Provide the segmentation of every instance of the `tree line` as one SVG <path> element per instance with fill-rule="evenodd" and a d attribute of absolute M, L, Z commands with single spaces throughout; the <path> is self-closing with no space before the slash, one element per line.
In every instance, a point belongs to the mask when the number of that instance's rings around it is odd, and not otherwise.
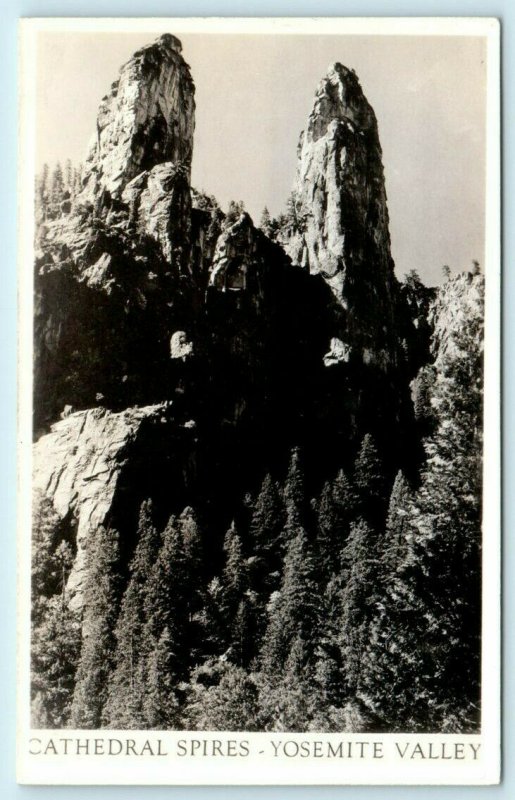
<path fill-rule="evenodd" d="M 64 163 L 58 162 L 51 169 L 46 162 L 36 179 L 35 194 L 35 213 L 36 223 L 40 225 L 47 221 L 56 220 L 64 214 L 70 213 L 74 200 L 80 192 L 82 184 L 82 167 L 73 165 L 69 158 Z"/>

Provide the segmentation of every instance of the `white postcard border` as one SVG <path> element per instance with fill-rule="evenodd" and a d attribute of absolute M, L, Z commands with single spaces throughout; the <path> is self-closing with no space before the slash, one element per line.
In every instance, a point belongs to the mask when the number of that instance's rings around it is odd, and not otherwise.
<path fill-rule="evenodd" d="M 288 785 L 360 785 L 485 785 L 498 783 L 500 771 L 500 267 L 500 85 L 499 22 L 491 18 L 423 18 L 275 19 L 253 18 L 210 18 L 54 19 L 22 19 L 20 26 L 20 112 L 19 247 L 18 526 L 18 736 L 17 773 L 19 783 L 82 785 Z M 29 687 L 30 683 L 30 591 L 32 344 L 33 199 L 35 107 L 35 36 L 40 30 L 64 31 L 173 32 L 290 34 L 303 33 L 355 35 L 486 36 L 488 44 L 486 229 L 485 367 L 484 420 L 484 515 L 482 669 L 482 731 L 480 735 L 389 735 L 231 733 L 127 731 L 34 731 L 30 729 Z M 221 740 L 226 749 L 233 740 L 240 749 L 247 741 L 251 756 L 180 756 L 178 742 Z M 374 752 L 373 743 L 382 742 L 382 757 L 323 757 L 315 754 L 316 742 L 331 743 L 333 748 L 367 741 L 366 751 Z M 47 756 L 34 752 L 56 738 L 93 742 L 78 756 L 53 751 L 50 745 Z M 309 742 L 310 756 L 274 756 L 276 741 Z M 463 742 L 466 751 L 472 755 L 471 745 L 481 744 L 481 759 L 433 757 L 438 752 L 447 754 Z M 109 740 L 134 740 L 134 753 L 114 755 L 93 752 L 109 747 Z M 417 744 L 432 757 L 401 758 L 396 745 L 415 749 Z"/>

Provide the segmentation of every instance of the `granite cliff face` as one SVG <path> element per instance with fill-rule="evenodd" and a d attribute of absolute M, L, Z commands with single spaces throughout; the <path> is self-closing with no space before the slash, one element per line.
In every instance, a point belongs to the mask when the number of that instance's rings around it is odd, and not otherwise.
<path fill-rule="evenodd" d="M 187 270 L 189 251 L 191 216 L 191 197 L 187 169 L 182 165 L 177 166 L 170 162 L 165 162 L 136 176 L 123 190 L 122 199 L 129 209 L 129 225 L 134 227 L 140 235 L 146 236 L 158 245 L 163 261 L 173 267 L 181 274 Z"/>
<path fill-rule="evenodd" d="M 83 577 L 85 549 L 88 539 L 98 526 L 111 523 L 115 497 L 124 493 L 124 470 L 138 450 L 138 440 L 144 430 L 148 443 L 158 435 L 169 422 L 166 404 L 141 408 L 130 408 L 116 414 L 99 407 L 86 411 L 69 414 L 52 426 L 51 431 L 36 442 L 33 455 L 33 486 L 37 496 L 51 498 L 59 519 L 68 520 L 73 529 L 72 537 L 76 548 L 76 557 L 68 582 L 68 589 L 74 597 L 80 596 Z"/>
<path fill-rule="evenodd" d="M 292 201 L 297 222 L 296 228 L 287 239 L 286 248 L 295 263 L 324 278 L 345 313 L 339 335 L 351 352 L 351 356 L 386 368 L 397 362 L 395 319 L 396 287 L 391 256 L 387 206 L 381 152 L 376 117 L 363 92 L 355 72 L 337 63 L 332 65 L 318 87 L 313 108 L 299 142 L 298 166 Z"/>
<path fill-rule="evenodd" d="M 189 182 L 194 123 L 194 87 L 176 37 L 165 36 L 137 53 L 124 67 L 101 107 L 80 193 L 59 218 L 43 223 L 38 237 L 35 283 L 35 483 L 68 525 L 78 553 L 70 584 L 80 596 L 83 544 L 92 528 L 102 523 L 119 528 L 129 554 L 134 539 L 138 504 L 149 496 L 161 521 L 191 504 L 219 535 L 228 527 L 233 508 L 249 492 L 255 492 L 265 473 L 283 472 L 293 445 L 305 451 L 307 489 L 318 493 L 325 479 L 350 462 L 364 433 L 373 433 L 392 473 L 417 457 L 408 435 L 413 423 L 408 384 L 416 369 L 404 361 L 399 341 L 410 329 L 393 274 L 381 153 L 375 117 L 353 72 L 335 64 L 321 84 L 300 147 L 294 198 L 298 225 L 276 242 L 259 230 L 240 208 L 223 215 L 215 200 L 192 190 Z"/>

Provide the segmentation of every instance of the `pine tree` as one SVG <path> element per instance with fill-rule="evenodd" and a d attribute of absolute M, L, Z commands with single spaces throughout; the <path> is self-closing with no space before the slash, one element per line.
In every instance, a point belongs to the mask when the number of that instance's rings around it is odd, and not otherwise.
<path fill-rule="evenodd" d="M 32 631 L 31 654 L 32 726 L 36 728 L 63 728 L 69 724 L 75 681 L 75 675 L 80 652 L 81 634 L 80 616 L 78 612 L 70 608 L 67 604 L 63 607 L 61 596 L 55 595 L 45 602 L 39 623 Z"/>
<path fill-rule="evenodd" d="M 67 582 L 73 562 L 73 554 L 72 549 L 69 543 L 63 540 L 56 549 L 52 557 L 52 561 L 54 565 L 54 573 L 57 577 L 58 584 L 60 589 L 61 602 L 63 607 L 67 604 L 66 591 Z"/>
<path fill-rule="evenodd" d="M 202 624 L 201 619 L 204 600 L 204 593 L 206 582 L 206 570 L 204 560 L 204 550 L 202 540 L 201 531 L 195 510 L 188 506 L 183 511 L 178 520 L 178 524 L 181 534 L 185 557 L 185 562 L 187 573 L 188 593 L 189 637 L 191 662 L 195 664 L 202 655 L 203 644 L 201 637 Z"/>
<path fill-rule="evenodd" d="M 156 561 L 160 543 L 160 538 L 152 520 L 152 507 L 150 501 L 146 501 L 141 506 L 137 535 L 137 543 L 130 566 L 130 578 L 123 597 L 115 631 L 116 644 L 115 663 L 108 684 L 108 696 L 103 715 L 103 725 L 115 728 L 140 728 L 144 723 L 142 704 L 144 689 L 140 657 L 144 619 L 144 605 L 147 582 L 152 568 Z"/>
<path fill-rule="evenodd" d="M 250 588 L 247 562 L 243 555 L 241 540 L 233 522 L 226 534 L 224 542 L 224 550 L 226 558 L 222 576 L 223 597 L 222 601 L 223 615 L 226 631 L 224 638 L 228 645 L 227 654 L 231 661 L 239 666 L 247 666 L 256 652 L 258 632 L 258 615 L 262 612 L 257 595 Z"/>
<path fill-rule="evenodd" d="M 356 520 L 358 513 L 358 498 L 353 488 L 344 471 L 340 469 L 332 485 L 333 497 L 335 513 L 334 545 L 340 555 L 339 562 L 340 570 L 343 566 L 342 557 L 342 553 L 349 535 L 351 522 Z"/>
<path fill-rule="evenodd" d="M 136 545 L 130 567 L 131 576 L 137 578 L 140 584 L 143 585 L 149 573 L 150 568 L 154 563 L 161 544 L 161 538 L 154 524 L 153 517 L 153 508 L 151 500 L 146 500 L 141 505 L 138 522 Z"/>
<path fill-rule="evenodd" d="M 31 577 L 32 615 L 33 625 L 38 623 L 43 600 L 55 593 L 59 584 L 59 576 L 56 575 L 54 553 L 56 531 L 59 521 L 51 501 L 43 496 L 35 495 L 33 502 L 33 512 L 31 550 Z"/>
<path fill-rule="evenodd" d="M 71 726 L 77 728 L 98 728 L 101 724 L 103 707 L 107 698 L 108 680 L 114 664 L 115 646 L 114 630 L 119 602 L 119 577 L 118 573 L 119 553 L 119 538 L 117 532 L 100 527 L 88 543 L 86 554 L 87 558 L 86 567 L 87 573 L 83 598 L 82 645 L 77 671 L 71 713 Z"/>
<path fill-rule="evenodd" d="M 362 659 L 360 679 L 360 695 L 385 730 L 401 730 L 410 725 L 416 729 L 417 723 L 411 718 L 417 706 L 417 694 L 418 680 L 412 669 L 412 651 L 420 645 L 422 632 L 416 618 L 418 600 L 412 584 L 412 566 L 414 562 L 413 496 L 403 473 L 398 472 L 391 494 L 385 535 L 378 540 L 378 562 L 380 569 L 375 602 L 374 614 L 369 630 L 368 644 Z"/>
<path fill-rule="evenodd" d="M 68 157 L 65 162 L 64 172 L 63 179 L 64 188 L 68 195 L 68 197 L 71 197 L 73 192 L 73 179 L 74 177 L 72 163 Z"/>
<path fill-rule="evenodd" d="M 272 218 L 266 206 L 263 210 L 259 227 L 267 237 L 274 240 L 278 234 L 280 225 L 277 218 Z M 285 219 L 284 215 L 281 216 Z M 283 222 L 284 225 L 284 219 Z"/>
<path fill-rule="evenodd" d="M 172 515 L 162 535 L 162 542 L 156 559 L 149 572 L 144 590 L 143 606 L 147 632 L 157 640 L 166 627 L 170 632 L 176 627 L 179 617 L 184 625 L 188 620 L 189 614 L 188 595 L 190 591 L 187 557 L 184 545 L 182 532 L 175 519 Z"/>
<path fill-rule="evenodd" d="M 198 631 L 198 641 L 202 642 L 203 657 L 219 656 L 226 651 L 229 645 L 229 634 L 225 612 L 225 592 L 219 577 L 214 577 L 209 583 L 202 595 L 202 605 L 197 615 Z"/>
<path fill-rule="evenodd" d="M 290 459 L 284 492 L 287 502 L 293 504 L 299 508 L 303 505 L 305 497 L 304 492 L 304 476 L 301 464 L 301 457 L 300 448 L 296 447 L 291 452 Z"/>
<path fill-rule="evenodd" d="M 343 614 L 343 599 L 346 580 L 341 572 L 332 576 L 323 592 L 318 645 L 316 653 L 316 664 L 313 679 L 313 690 L 317 696 L 317 718 L 322 729 L 335 730 L 334 726 L 338 717 L 338 710 L 342 708 L 346 699 L 346 686 L 344 668 L 341 647 L 341 622 Z"/>
<path fill-rule="evenodd" d="M 418 273 L 414 268 L 404 275 L 404 280 L 405 284 L 410 288 L 415 289 L 421 286 L 422 282 Z"/>
<path fill-rule="evenodd" d="M 35 213 L 36 223 L 39 225 L 45 221 L 48 217 L 49 209 L 49 188 L 48 184 L 49 180 L 49 168 L 47 163 L 45 163 L 40 174 L 36 180 L 35 209 Z"/>
<path fill-rule="evenodd" d="M 193 508 L 187 506 L 183 511 L 178 520 L 178 524 L 181 532 L 182 539 L 185 555 L 187 559 L 190 571 L 190 578 L 192 582 L 192 586 L 196 586 L 198 582 L 203 574 L 203 549 L 201 536 L 196 514 Z"/>
<path fill-rule="evenodd" d="M 166 626 L 147 657 L 145 695 L 143 703 L 146 724 L 153 729 L 177 729 L 181 727 L 181 704 L 177 694 L 178 689 L 176 671 L 177 654 L 175 648 L 177 637 L 176 631 L 170 632 Z"/>
<path fill-rule="evenodd" d="M 51 179 L 50 194 L 50 208 L 51 218 L 54 219 L 59 216 L 61 203 L 63 199 L 64 187 L 64 181 L 62 167 L 58 161 L 53 171 Z"/>
<path fill-rule="evenodd" d="M 259 226 L 262 231 L 268 236 L 270 235 L 271 231 L 271 216 L 269 210 L 265 205 L 262 212 Z"/>
<path fill-rule="evenodd" d="M 264 672 L 275 682 L 283 669 L 294 639 L 297 635 L 302 638 L 306 650 L 307 658 L 312 659 L 316 650 L 320 611 L 320 588 L 317 581 L 316 564 L 305 531 L 300 527 L 294 535 L 290 535 L 284 565 L 284 570 L 280 593 L 273 594 L 269 607 L 269 619 L 261 656 L 261 661 Z"/>
<path fill-rule="evenodd" d="M 225 600 L 225 607 L 228 618 L 232 618 L 235 613 L 241 598 L 244 592 L 247 588 L 247 579 L 245 565 L 242 548 L 241 540 L 237 532 L 233 521 L 225 536 L 224 543 L 224 551 L 226 559 L 222 577 L 222 583 L 224 588 Z"/>
<path fill-rule="evenodd" d="M 352 523 L 348 540 L 344 550 L 344 559 L 348 566 L 348 578 L 342 593 L 342 611 L 340 633 L 340 646 L 342 657 L 343 673 L 346 683 L 348 696 L 355 697 L 359 687 L 362 662 L 368 640 L 370 623 L 373 612 L 378 575 L 377 542 L 377 535 L 367 522 L 360 520 Z"/>
<path fill-rule="evenodd" d="M 305 232 L 308 215 L 302 209 L 302 204 L 293 191 L 287 200 L 286 213 L 287 225 L 290 233 L 301 233 Z"/>
<path fill-rule="evenodd" d="M 277 485 L 272 479 L 269 473 L 264 479 L 258 496 L 255 503 L 250 525 L 250 535 L 253 552 L 267 559 L 277 553 L 280 534 L 284 521 L 284 508 Z"/>
<path fill-rule="evenodd" d="M 195 657 L 195 648 L 202 648 L 196 633 L 200 620 L 192 617 L 191 598 L 193 592 L 191 558 L 195 559 L 197 550 L 191 547 L 191 536 L 187 539 L 189 546 L 187 551 L 184 545 L 184 533 L 191 534 L 191 526 L 184 524 L 186 518 L 183 514 L 179 525 L 174 517 L 171 518 L 163 534 L 162 546 L 147 583 L 144 605 L 146 623 L 143 630 L 140 657 L 145 663 L 143 670 L 143 681 L 145 685 L 143 707 L 147 727 L 155 727 L 158 722 L 167 728 L 179 725 L 183 691 L 182 687 L 188 676 L 190 663 Z M 157 708 L 156 698 L 168 692 L 168 706 L 171 716 L 167 720 L 165 710 Z M 159 664 L 165 669 L 165 673 L 159 673 Z M 188 512 L 188 522 L 194 517 Z"/>
<path fill-rule="evenodd" d="M 280 536 L 281 550 L 284 558 L 290 542 L 300 530 L 304 530 L 307 515 L 306 510 L 306 499 L 304 481 L 304 473 L 300 449 L 296 446 L 291 452 L 290 461 L 283 492 L 285 511 L 285 523 Z"/>
<path fill-rule="evenodd" d="M 421 431 L 422 435 L 427 436 L 431 431 L 435 422 L 434 410 L 431 406 L 431 399 L 435 378 L 435 371 L 433 365 L 425 365 L 419 371 L 411 385 L 415 418 Z"/>
<path fill-rule="evenodd" d="M 335 549 L 334 534 L 336 523 L 336 517 L 332 487 L 330 482 L 326 482 L 323 488 L 317 508 L 317 540 L 319 562 L 321 571 L 326 581 L 330 578 L 331 574 L 335 571 L 339 554 Z"/>
<path fill-rule="evenodd" d="M 357 498 L 343 469 L 340 469 L 332 485 L 333 498 L 336 505 L 340 510 L 340 515 L 347 520 L 351 520 L 355 514 Z"/>
<path fill-rule="evenodd" d="M 108 684 L 108 695 L 103 714 L 103 726 L 113 728 L 144 728 L 144 718 L 142 708 L 144 686 L 141 673 L 140 648 L 142 633 L 142 602 L 137 581 L 131 578 L 122 600 L 121 608 L 115 631 L 116 644 L 114 665 Z"/>
<path fill-rule="evenodd" d="M 282 565 L 282 548 L 281 535 L 285 521 L 284 503 L 276 484 L 268 473 L 263 480 L 260 492 L 255 502 L 253 511 L 249 526 L 250 544 L 253 557 L 249 563 L 249 576 L 250 584 L 257 597 L 257 601 L 261 608 L 261 618 L 271 593 L 279 589 Z"/>
<path fill-rule="evenodd" d="M 339 573 L 346 566 L 342 562 L 342 551 L 349 534 L 350 523 L 356 517 L 357 499 L 344 472 L 340 470 L 335 479 L 326 483 L 323 488 L 319 500 L 316 504 L 317 521 L 316 530 L 316 539 L 321 573 L 328 582 L 332 575 Z"/>
<path fill-rule="evenodd" d="M 247 669 L 256 653 L 256 610 L 251 598 L 248 594 L 244 594 L 238 605 L 231 627 L 231 637 L 230 660 L 237 665 Z"/>
<path fill-rule="evenodd" d="M 362 442 L 354 467 L 354 481 L 358 497 L 358 506 L 360 514 L 363 518 L 380 527 L 383 523 L 384 507 L 384 486 L 385 482 L 382 464 L 374 440 L 370 434 L 366 434 Z"/>
<path fill-rule="evenodd" d="M 348 536 L 350 522 L 355 514 L 356 501 L 344 472 L 340 471 L 334 481 L 327 481 L 322 490 L 319 501 L 316 505 L 317 516 L 316 535 L 320 568 L 327 582 L 332 575 L 338 573 L 342 567 L 341 558 L 342 549 Z"/>
<path fill-rule="evenodd" d="M 281 675 L 276 683 L 268 683 L 261 681 L 260 704 L 264 712 L 266 729 L 277 731 L 299 731 L 309 729 L 311 721 L 315 715 L 319 701 L 313 681 L 314 671 L 314 663 L 310 649 L 300 632 L 292 638 Z"/>
<path fill-rule="evenodd" d="M 245 210 L 245 206 L 243 201 L 237 201 L 231 200 L 229 203 L 225 221 L 227 225 L 231 225 L 235 223 L 244 212 Z"/>
<path fill-rule="evenodd" d="M 394 574 L 400 564 L 404 563 L 409 556 L 413 535 L 412 521 L 413 507 L 413 496 L 409 485 L 402 471 L 398 471 L 390 497 L 386 526 L 386 533 L 382 545 L 381 561 L 387 581 L 389 575 Z"/>
<path fill-rule="evenodd" d="M 33 724 L 40 727 L 63 727 L 68 724 L 75 681 L 75 677 L 80 647 L 80 616 L 77 611 L 70 609 L 67 594 L 67 584 L 73 560 L 73 553 L 69 544 L 62 539 L 56 547 L 55 539 L 59 536 L 58 527 L 59 521 L 50 500 L 36 495 L 33 506 L 34 510 L 32 544 L 32 627 L 31 636 L 32 702 Z"/>

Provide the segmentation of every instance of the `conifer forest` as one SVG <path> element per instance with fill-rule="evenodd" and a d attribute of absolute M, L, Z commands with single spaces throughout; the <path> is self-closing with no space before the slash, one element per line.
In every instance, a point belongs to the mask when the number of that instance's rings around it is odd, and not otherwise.
<path fill-rule="evenodd" d="M 298 149 L 298 172 L 283 214 L 254 222 L 238 198 L 224 211 L 213 196 L 189 183 L 194 136 L 195 85 L 177 38 L 167 34 L 132 55 L 99 108 L 96 133 L 84 164 L 48 165 L 37 177 L 34 294 L 34 480 L 32 551 L 32 725 L 39 728 L 237 731 L 401 732 L 473 733 L 480 730 L 484 278 L 479 263 L 443 268 L 440 286 L 425 287 L 415 268 L 401 280 L 394 273 L 378 122 L 354 71 L 336 62 L 321 79 Z"/>

